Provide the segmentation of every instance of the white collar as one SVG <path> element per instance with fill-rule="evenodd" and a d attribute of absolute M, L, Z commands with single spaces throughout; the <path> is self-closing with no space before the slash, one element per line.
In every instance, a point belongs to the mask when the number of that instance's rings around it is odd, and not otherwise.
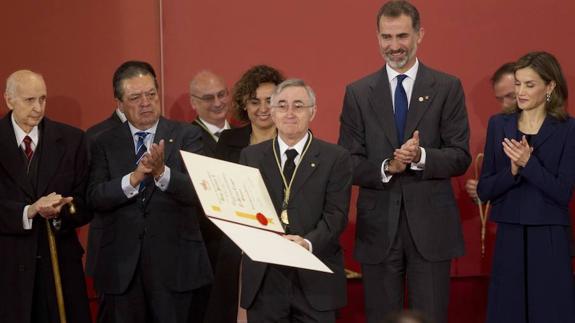
<path fill-rule="evenodd" d="M 294 149 L 298 152 L 298 156 L 302 156 L 301 155 L 304 149 L 309 136 L 309 132 L 306 132 L 305 136 L 297 142 L 294 146 L 290 147 L 283 141 L 279 135 L 278 136 L 278 143 L 280 152 L 280 156 L 283 156 L 286 150 L 292 148 L 290 149 Z"/>
<path fill-rule="evenodd" d="M 22 143 L 25 137 L 28 136 L 32 139 L 32 142 L 34 146 L 38 144 L 39 136 L 38 126 L 33 127 L 30 133 L 26 133 L 16 122 L 14 118 L 14 114 L 12 113 L 11 115 L 11 119 L 15 135 L 16 142 L 19 147 Z"/>
<path fill-rule="evenodd" d="M 143 131 L 151 134 L 154 136 L 156 132 L 157 126 L 159 122 L 159 119 L 153 126 L 147 129 L 138 129 L 132 125 L 128 120 L 128 123 L 129 127 L 133 137 L 134 136 L 135 136 L 137 132 Z"/>
<path fill-rule="evenodd" d="M 416 59 L 415 64 L 407 71 L 404 73 L 400 73 L 395 70 L 388 64 L 386 64 L 386 69 L 389 83 L 390 82 L 391 83 L 398 75 L 403 74 L 414 81 L 416 77 L 419 65 L 419 62 L 417 58 Z"/>
<path fill-rule="evenodd" d="M 225 123 L 223 128 L 218 127 L 210 123 L 199 117 L 198 118 L 205 126 L 213 136 L 215 133 L 223 131 L 223 130 L 230 129 L 230 126 L 227 120 L 225 120 Z"/>

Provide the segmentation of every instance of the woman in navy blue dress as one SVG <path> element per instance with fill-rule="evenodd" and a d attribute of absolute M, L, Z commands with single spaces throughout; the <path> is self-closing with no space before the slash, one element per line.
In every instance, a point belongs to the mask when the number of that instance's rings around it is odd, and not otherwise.
<path fill-rule="evenodd" d="M 551 54 L 543 52 L 532 52 L 519 59 L 515 67 L 517 106 L 513 111 L 493 116 L 489 122 L 482 173 L 478 186 L 478 195 L 482 201 L 491 201 L 492 208 L 490 219 L 498 224 L 494 257 L 489 292 L 487 322 L 527 322 L 532 323 L 575 322 L 575 288 L 571 265 L 571 236 L 569 203 L 575 183 L 575 121 L 566 114 L 567 86 L 558 62 Z"/>

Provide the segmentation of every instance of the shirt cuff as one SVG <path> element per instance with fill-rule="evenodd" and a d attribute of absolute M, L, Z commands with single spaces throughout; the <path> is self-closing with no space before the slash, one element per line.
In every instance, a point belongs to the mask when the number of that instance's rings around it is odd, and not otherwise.
<path fill-rule="evenodd" d="M 385 163 L 389 161 L 389 159 L 385 159 L 381 165 L 381 174 L 382 176 L 381 181 L 384 183 L 389 183 L 393 175 L 391 174 L 386 174 L 384 170 Z"/>
<path fill-rule="evenodd" d="M 30 206 L 31 205 L 27 205 L 24 207 L 23 214 L 23 229 L 26 230 L 30 230 L 32 229 L 33 219 L 28 218 L 27 213 L 28 209 Z"/>
<path fill-rule="evenodd" d="M 309 240 L 304 238 L 304 239 L 308 244 L 309 248 L 309 252 L 313 252 L 313 248 L 312 244 Z"/>
<path fill-rule="evenodd" d="M 168 187 L 170 181 L 171 175 L 171 171 L 169 167 L 168 166 L 164 166 L 164 172 L 158 179 L 154 179 L 155 183 L 155 184 L 161 191 L 165 191 Z"/>
<path fill-rule="evenodd" d="M 412 162 L 410 168 L 412 169 L 410 170 L 420 171 L 424 170 L 426 161 L 426 153 L 424 148 L 420 147 L 421 154 L 419 162 L 415 163 Z"/>
<path fill-rule="evenodd" d="M 127 198 L 131 198 L 137 195 L 139 191 L 138 192 L 138 188 L 133 187 L 130 183 L 130 177 L 131 173 L 126 175 L 122 178 L 121 184 L 122 190 L 126 196 Z"/>

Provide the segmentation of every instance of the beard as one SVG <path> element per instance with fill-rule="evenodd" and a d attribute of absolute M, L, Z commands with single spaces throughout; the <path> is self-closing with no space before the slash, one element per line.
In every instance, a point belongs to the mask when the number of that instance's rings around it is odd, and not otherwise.
<path fill-rule="evenodd" d="M 411 58 L 413 54 L 413 51 L 410 52 L 403 49 L 398 49 L 400 50 L 388 50 L 383 53 L 384 58 L 387 64 L 394 69 L 402 69 L 408 62 Z M 398 54 L 399 53 L 404 53 L 403 57 L 399 59 L 393 56 L 394 54 Z"/>

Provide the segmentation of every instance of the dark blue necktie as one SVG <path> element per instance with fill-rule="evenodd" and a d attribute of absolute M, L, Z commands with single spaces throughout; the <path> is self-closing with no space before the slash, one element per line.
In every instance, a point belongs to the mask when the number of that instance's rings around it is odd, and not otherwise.
<path fill-rule="evenodd" d="M 145 138 L 151 133 L 147 132 L 140 131 L 135 133 L 135 134 L 138 138 L 138 140 L 136 146 L 136 165 L 138 165 L 142 157 L 146 152 L 147 148 L 145 144 Z M 147 184 L 147 179 L 140 183 L 138 190 L 141 193 L 146 188 Z"/>
<path fill-rule="evenodd" d="M 144 154 L 147 150 L 147 148 L 145 144 L 145 139 L 149 134 L 149 132 L 146 132 L 140 131 L 135 133 L 135 134 L 138 138 L 138 140 L 136 146 L 136 165 L 137 165 Z"/>
<path fill-rule="evenodd" d="M 394 116 L 395 114 L 395 123 L 397 132 L 398 140 L 399 145 L 403 144 L 405 125 L 407 117 L 408 107 L 408 102 L 406 93 L 404 88 L 402 84 L 403 80 L 407 77 L 407 75 L 401 74 L 396 77 L 397 80 L 397 84 L 394 95 L 395 109 Z"/>

